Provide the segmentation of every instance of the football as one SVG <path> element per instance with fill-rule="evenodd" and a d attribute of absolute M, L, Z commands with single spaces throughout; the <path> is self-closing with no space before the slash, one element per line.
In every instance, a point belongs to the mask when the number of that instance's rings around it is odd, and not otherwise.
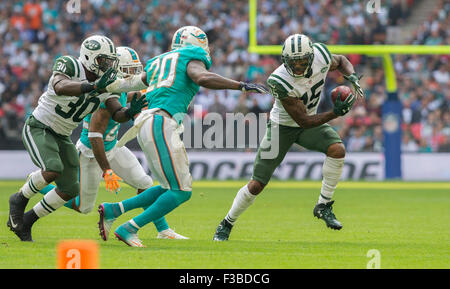
<path fill-rule="evenodd" d="M 344 101 L 351 93 L 352 95 L 352 90 L 347 86 L 342 85 L 335 88 L 331 91 L 331 96 L 333 104 L 334 104 L 336 100 L 339 93 L 340 93 L 341 100 Z"/>

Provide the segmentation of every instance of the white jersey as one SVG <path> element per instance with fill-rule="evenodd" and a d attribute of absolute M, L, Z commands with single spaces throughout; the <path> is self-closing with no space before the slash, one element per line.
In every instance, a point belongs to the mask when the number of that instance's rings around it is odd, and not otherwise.
<path fill-rule="evenodd" d="M 112 97 L 119 97 L 108 93 L 99 94 L 97 93 L 87 93 L 80 96 L 71 96 L 57 95 L 54 90 L 53 84 L 53 78 L 58 74 L 62 74 L 68 77 L 72 80 L 83 81 L 87 81 L 86 75 L 83 66 L 79 60 L 71 56 L 62 56 L 57 59 L 53 67 L 53 73 L 49 81 L 47 90 L 39 97 L 38 105 L 32 114 L 37 120 L 46 125 L 59 134 L 67 136 L 71 135 L 73 130 L 76 128 L 86 115 L 93 112 L 99 108 L 100 103 Z"/>
<path fill-rule="evenodd" d="M 271 94 L 276 98 L 272 109 L 270 113 L 270 117 L 271 121 L 282 125 L 294 127 L 300 127 L 290 116 L 283 107 L 281 100 L 286 97 L 293 97 L 300 98 L 303 102 L 306 108 L 308 116 L 316 114 L 323 86 L 324 86 L 326 77 L 331 65 L 331 55 L 325 45 L 320 43 L 313 44 L 314 58 L 310 69 L 304 77 L 294 77 L 289 74 L 283 64 L 278 67 L 269 77 L 267 82 L 271 90 Z"/>

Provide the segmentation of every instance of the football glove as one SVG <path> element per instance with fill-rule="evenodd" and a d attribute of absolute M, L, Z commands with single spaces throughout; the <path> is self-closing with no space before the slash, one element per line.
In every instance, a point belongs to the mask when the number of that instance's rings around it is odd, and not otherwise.
<path fill-rule="evenodd" d="M 118 182 L 118 181 L 122 181 L 122 179 L 114 173 L 112 169 L 108 169 L 103 173 L 103 177 L 105 181 L 106 189 L 111 192 L 117 194 L 120 190 L 120 186 Z"/>
<path fill-rule="evenodd" d="M 138 99 L 137 95 L 139 94 L 135 93 L 134 94 L 130 103 L 130 107 L 125 111 L 126 115 L 131 119 L 134 120 L 134 116 L 142 111 L 142 109 L 148 105 L 146 98 L 146 94 L 144 92 Z"/>
<path fill-rule="evenodd" d="M 94 90 L 97 92 L 104 92 L 106 91 L 106 87 L 115 81 L 117 76 L 117 70 L 113 68 L 109 68 L 101 77 L 94 82 Z"/>
<path fill-rule="evenodd" d="M 256 84 L 250 83 L 240 82 L 239 89 L 244 92 L 250 91 L 249 92 L 265 93 L 269 93 L 268 89 L 264 86 L 260 84 Z"/>
<path fill-rule="evenodd" d="M 362 77 L 362 75 L 358 77 L 356 73 L 354 73 L 346 77 L 344 74 L 344 78 L 352 83 L 354 89 L 358 97 L 364 98 L 364 93 L 360 85 L 359 81 Z"/>
<path fill-rule="evenodd" d="M 347 98 L 343 101 L 341 100 L 340 93 L 341 95 L 340 91 L 337 96 L 337 98 L 335 102 L 333 111 L 335 115 L 342 116 L 349 112 L 353 105 L 356 99 L 353 94 L 349 94 Z"/>

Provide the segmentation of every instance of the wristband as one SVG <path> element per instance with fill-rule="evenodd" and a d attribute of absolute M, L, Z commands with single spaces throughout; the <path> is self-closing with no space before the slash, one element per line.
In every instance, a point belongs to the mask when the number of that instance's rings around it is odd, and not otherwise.
<path fill-rule="evenodd" d="M 134 115 L 131 115 L 130 110 L 129 108 L 128 108 L 124 111 L 125 113 L 129 118 L 129 119 L 134 121 Z"/>
<path fill-rule="evenodd" d="M 88 132 L 88 138 L 103 138 L 103 134 L 102 134 L 98 132 Z"/>
<path fill-rule="evenodd" d="M 95 85 L 91 83 L 87 82 L 82 82 L 81 85 L 81 92 L 83 93 L 87 93 L 93 91 L 95 89 Z"/>

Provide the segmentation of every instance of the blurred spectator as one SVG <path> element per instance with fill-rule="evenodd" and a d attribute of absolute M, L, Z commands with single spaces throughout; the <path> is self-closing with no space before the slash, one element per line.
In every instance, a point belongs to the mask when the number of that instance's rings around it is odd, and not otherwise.
<path fill-rule="evenodd" d="M 108 1 L 100 0 L 81 1 L 81 13 L 68 13 L 65 0 L 18 0 L 0 2 L 0 136 L 0 144 L 16 139 L 16 147 L 21 148 L 20 132 L 26 117 L 36 107 L 38 99 L 47 86 L 54 60 L 64 54 L 78 55 L 80 43 L 85 37 L 99 33 L 109 37 L 118 45 L 130 46 L 137 50 L 143 62 L 169 49 L 173 33 L 182 25 L 195 25 L 201 27 L 208 35 L 213 64 L 212 71 L 228 77 L 245 81 L 265 82 L 269 74 L 281 64 L 279 56 L 250 54 L 247 50 L 248 44 L 248 1 L 234 0 L 137 1 L 123 0 Z M 366 13 L 366 1 L 346 0 L 258 0 L 257 40 L 260 45 L 280 45 L 292 33 L 303 33 L 309 35 L 313 41 L 329 44 L 386 44 L 388 29 L 405 23 L 415 1 L 393 0 L 381 1 L 381 13 Z M 402 128 L 404 132 L 403 145 L 404 151 L 449 151 L 450 125 L 449 55 L 394 55 L 394 63 L 397 74 L 398 95 L 404 106 Z M 359 100 L 348 114 L 331 122 L 351 151 L 382 151 L 381 107 L 386 97 L 383 66 L 379 58 L 360 55 L 347 55 L 359 74 L 365 75 L 361 81 L 367 97 L 365 101 Z M 202 118 L 208 111 L 218 112 L 269 113 L 274 98 L 269 95 L 248 95 L 235 91 L 214 91 L 201 88 L 193 103 L 202 107 L 195 115 L 191 115 L 192 119 Z M 409 39 L 409 44 L 448 45 L 450 41 L 449 21 L 450 1 L 441 0 L 424 23 L 415 29 Z M 318 111 L 330 110 L 332 105 L 328 96 L 331 89 L 338 85 L 348 84 L 338 72 L 329 72 Z"/>

